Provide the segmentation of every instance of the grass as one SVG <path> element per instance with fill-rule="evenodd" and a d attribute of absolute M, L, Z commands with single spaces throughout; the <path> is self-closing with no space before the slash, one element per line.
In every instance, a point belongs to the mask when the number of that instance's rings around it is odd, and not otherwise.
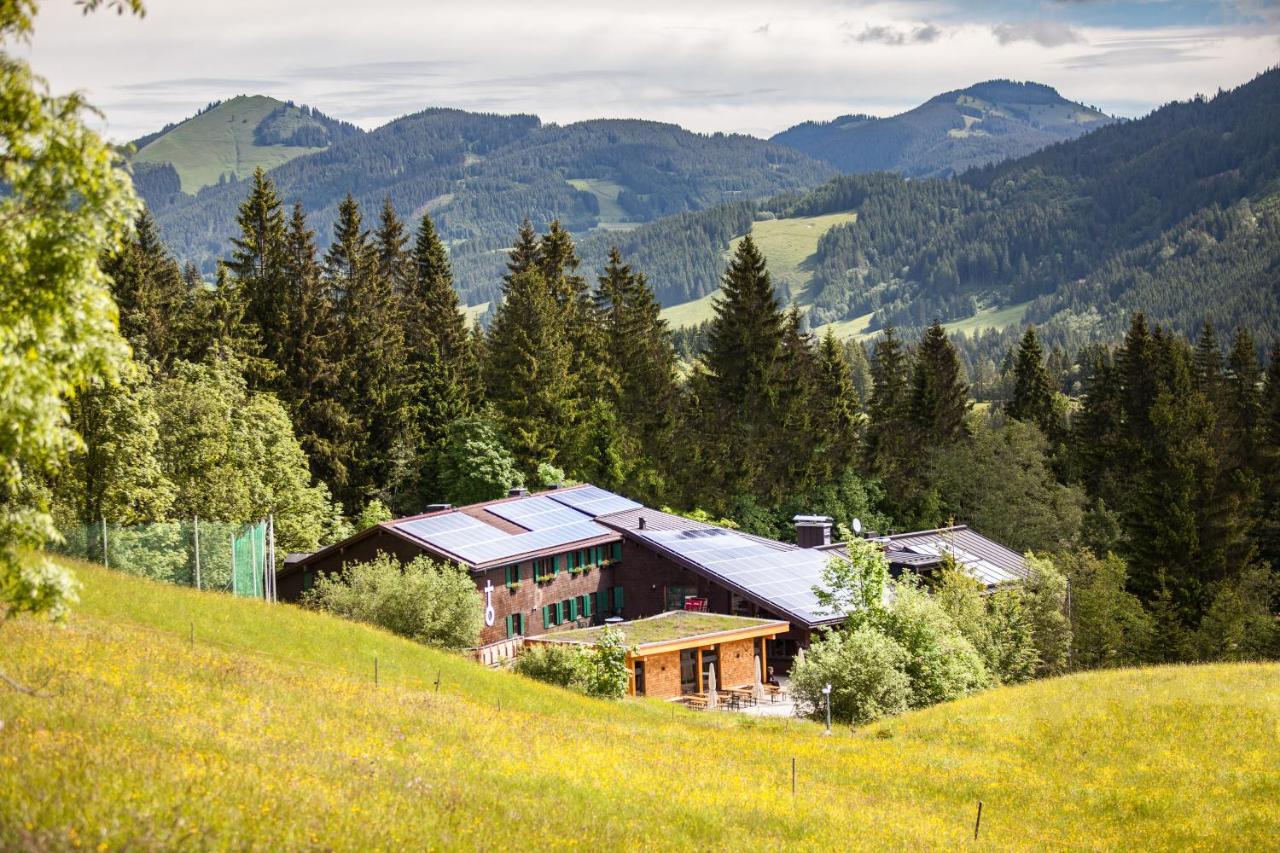
<path fill-rule="evenodd" d="M 1099 672 L 997 690 L 826 739 L 813 724 L 684 711 L 652 700 L 605 703 L 494 671 L 380 632 L 301 610 L 174 588 L 82 566 L 83 602 L 64 628 L 24 618 L 4 625 L 0 667 L 32 683 L 48 679 L 46 699 L 0 690 L 0 849 L 129 848 L 664 848 L 709 849 L 952 848 L 971 844 L 976 801 L 984 801 L 981 846 L 1002 848 L 1263 849 L 1280 836 L 1280 701 L 1280 666 L 1244 664 Z M 798 770 L 797 797 L 789 794 L 792 758 Z"/>
<path fill-rule="evenodd" d="M 756 221 L 752 226 L 751 235 L 765 256 L 771 276 L 776 284 L 785 284 L 802 305 L 805 301 L 805 295 L 812 277 L 810 259 L 816 251 L 819 238 L 833 226 L 857 220 L 855 212 L 805 217 Z M 661 314 L 673 329 L 694 326 L 713 317 L 712 301 L 720 294 L 717 290 L 698 299 L 665 308 Z M 741 241 L 741 237 L 734 239 L 725 255 L 726 264 Z"/>
<path fill-rule="evenodd" d="M 1030 301 L 1001 307 L 981 309 L 971 317 L 942 324 L 948 333 L 962 332 L 967 335 L 987 329 L 1002 330 L 1011 326 L 1020 325 L 1030 305 Z"/>
<path fill-rule="evenodd" d="M 670 611 L 661 615 L 619 624 L 614 627 L 624 632 L 626 644 L 630 646 L 657 643 L 703 635 L 717 632 L 756 627 L 767 624 L 770 620 L 758 619 L 719 614 L 684 611 Z M 604 630 L 604 625 L 555 633 L 548 637 L 558 641 L 570 641 L 590 644 L 595 642 Z"/>
<path fill-rule="evenodd" d="M 259 146 L 254 143 L 254 130 L 264 117 L 283 102 L 264 96 L 238 96 L 205 113 L 187 120 L 141 149 L 133 157 L 139 161 L 172 163 L 179 175 L 183 192 L 193 194 L 203 187 L 216 184 L 221 176 L 227 174 L 242 178 L 252 174 L 256 168 L 271 169 L 296 157 L 323 149 L 281 145 Z"/>
<path fill-rule="evenodd" d="M 615 182 L 597 179 L 570 179 L 566 181 L 577 190 L 589 192 L 596 196 L 599 206 L 598 229 L 615 231 L 635 228 L 640 223 L 633 221 L 630 215 L 618 204 L 618 198 L 623 186 Z"/>

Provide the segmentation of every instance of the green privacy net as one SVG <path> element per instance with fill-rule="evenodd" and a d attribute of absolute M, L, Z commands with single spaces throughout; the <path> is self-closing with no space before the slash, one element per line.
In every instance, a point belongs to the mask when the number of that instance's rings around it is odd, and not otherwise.
<path fill-rule="evenodd" d="M 263 520 L 246 524 L 201 521 L 189 520 L 131 525 L 100 523 L 59 528 L 64 542 L 50 546 L 50 550 L 105 565 L 113 569 L 160 581 L 249 597 L 265 597 L 266 575 L 269 560 L 268 523 Z"/>

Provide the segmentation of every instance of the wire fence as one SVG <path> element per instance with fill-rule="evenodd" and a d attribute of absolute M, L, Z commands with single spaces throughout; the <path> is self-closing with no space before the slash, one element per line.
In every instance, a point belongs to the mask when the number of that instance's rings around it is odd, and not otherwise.
<path fill-rule="evenodd" d="M 219 591 L 239 596 L 274 599 L 274 525 L 271 519 L 245 523 L 213 522 L 191 519 L 187 520 L 129 525 L 117 525 L 106 521 L 60 528 L 63 542 L 50 547 L 55 552 L 101 564 L 109 568 L 159 581 L 206 590 Z"/>

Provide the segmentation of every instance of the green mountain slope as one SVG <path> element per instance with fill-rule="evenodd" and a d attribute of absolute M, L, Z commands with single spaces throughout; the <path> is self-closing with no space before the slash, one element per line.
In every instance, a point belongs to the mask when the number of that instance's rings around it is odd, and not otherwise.
<path fill-rule="evenodd" d="M 761 217 L 797 218 L 856 213 L 856 220 L 827 228 L 804 263 L 808 278 L 803 297 L 813 326 L 831 325 L 843 334 L 870 334 L 888 324 L 917 329 L 938 318 L 957 330 L 1004 329 L 1026 322 L 1036 322 L 1051 344 L 1073 352 L 1085 342 L 1118 338 L 1133 311 L 1143 310 L 1152 321 L 1193 337 L 1207 318 L 1221 329 L 1245 326 L 1260 344 L 1272 338 L 1280 320 L 1280 69 L 1216 97 L 1166 105 L 1144 119 L 1110 126 L 1019 159 L 972 171 L 953 179 L 911 179 L 884 173 L 840 177 L 808 194 L 774 198 L 738 212 L 719 208 L 696 214 L 677 237 L 659 222 L 626 235 L 636 257 L 650 257 L 649 273 L 665 306 L 684 306 L 716 289 L 719 276 L 702 270 L 719 266 L 733 237 L 762 226 Z M 700 315 L 697 307 L 669 309 L 671 318 L 688 323 Z"/>
<path fill-rule="evenodd" d="M 889 170 L 913 177 L 955 175 L 969 168 L 1027 154 L 1111 123 L 1115 120 L 1093 108 L 1064 99 L 1055 89 L 1040 84 L 995 80 L 939 95 L 910 111 L 888 118 L 849 114 L 827 122 L 806 122 L 775 135 L 770 140 L 829 162 L 848 174 Z"/>
<path fill-rule="evenodd" d="M 272 176 L 286 199 L 303 201 L 324 243 L 340 200 L 351 191 L 372 218 L 388 196 L 403 216 L 414 217 L 429 209 L 452 250 L 457 284 L 470 305 L 496 297 L 505 250 L 525 216 L 541 225 L 556 216 L 575 234 L 627 227 L 721 203 L 813 187 L 835 174 L 834 168 L 794 151 L 747 136 L 691 133 L 673 125 L 634 120 L 599 120 L 562 126 L 542 124 L 534 115 L 501 116 L 435 109 L 412 115 L 273 169 Z M 207 188 L 193 198 L 179 200 L 157 214 L 166 239 L 176 253 L 209 267 L 228 248 L 236 210 L 247 189 L 242 183 Z"/>
<path fill-rule="evenodd" d="M 980 841 L 1005 848 L 1262 849 L 1280 833 L 1280 776 L 1273 767 L 1280 721 L 1280 666 L 1245 664 L 1098 672 L 989 692 L 828 739 L 815 724 L 684 711 L 653 700 L 596 701 L 475 665 L 369 628 L 293 608 L 189 591 L 83 567 L 84 601 L 63 629 L 27 619 L 7 623 L 0 659 L 7 673 L 46 685 L 43 698 L 0 690 L 0 846 L 6 849 L 247 847 L 353 849 L 591 846 L 606 849 L 844 848 L 956 847 L 972 843 L 977 800 L 984 802 Z"/>
<path fill-rule="evenodd" d="M 132 159 L 136 163 L 171 164 L 179 176 L 182 192 L 190 194 L 223 181 L 246 178 L 257 168 L 271 169 L 299 156 L 324 150 L 333 138 L 359 134 L 355 128 L 335 122 L 311 110 L 268 97 L 241 95 L 222 102 L 160 133 L 138 140 L 142 143 Z"/>

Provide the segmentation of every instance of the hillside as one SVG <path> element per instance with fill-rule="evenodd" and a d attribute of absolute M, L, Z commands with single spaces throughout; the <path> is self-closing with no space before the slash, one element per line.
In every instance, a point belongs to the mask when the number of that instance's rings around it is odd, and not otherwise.
<path fill-rule="evenodd" d="M 805 289 L 796 299 L 808 307 L 812 325 L 865 336 L 888 324 L 917 329 L 938 318 L 955 329 L 1000 328 L 1026 321 L 1037 323 L 1049 344 L 1072 351 L 1088 341 L 1118 339 L 1133 311 L 1143 310 L 1153 322 L 1193 337 L 1207 317 L 1221 330 L 1244 325 L 1259 343 L 1271 340 L 1280 318 L 1280 69 L 1212 98 L 1170 104 L 1137 121 L 1116 124 L 1016 160 L 968 172 L 960 178 L 914 180 L 884 173 L 840 177 L 809 193 L 780 196 L 742 210 L 713 209 L 694 215 L 678 236 L 659 222 L 628 234 L 623 249 L 653 262 L 645 266 L 674 322 L 691 322 L 703 318 L 732 238 L 778 220 L 857 215 L 820 233 L 804 263 Z"/>
<path fill-rule="evenodd" d="M 243 179 L 258 168 L 271 169 L 297 157 L 323 150 L 334 141 L 360 135 L 359 128 L 329 118 L 316 111 L 264 96 L 241 95 L 216 104 L 184 121 L 136 141 L 137 151 L 132 158 L 133 162 L 161 166 L 168 164 L 177 172 L 182 193 L 190 194 L 223 181 Z M 144 184 L 140 189 L 154 209 L 173 199 L 157 199 Z"/>
<path fill-rule="evenodd" d="M 615 233 L 659 218 L 723 203 L 813 187 L 835 174 L 834 168 L 794 151 L 747 136 L 691 133 L 673 125 L 633 120 L 598 120 L 558 126 L 527 115 L 504 116 L 435 109 L 405 117 L 275 168 L 271 174 L 286 200 L 304 203 L 324 245 L 339 202 L 351 191 L 371 219 L 388 196 L 402 215 L 413 219 L 430 210 L 452 251 L 458 287 L 469 305 L 494 298 L 505 253 L 525 216 L 541 225 L 556 216 L 576 235 L 598 230 Z M 208 188 L 159 211 L 158 219 L 167 243 L 181 257 L 193 259 L 207 270 L 228 251 L 237 208 L 247 189 L 242 182 Z"/>
<path fill-rule="evenodd" d="M 1159 849 L 1267 847 L 1280 831 L 1280 776 L 1273 765 L 1280 722 L 1280 666 L 1243 664 L 1092 673 L 991 692 L 825 739 L 816 725 L 677 710 L 656 701 L 601 702 L 498 673 L 371 629 L 288 607 L 198 593 L 82 566 L 83 602 L 64 629 L 27 619 L 6 624 L 0 666 L 31 681 L 47 679 L 45 699 L 0 690 L 0 847 L 176 847 L 367 848 L 588 845 L 601 848 L 849 847 L 954 847 L 972 842 L 976 802 L 984 801 L 981 841 L 1006 848 L 1074 847 Z M 789 791 L 792 758 L 797 765 L 797 796 Z"/>
<path fill-rule="evenodd" d="M 880 171 L 894 171 L 910 177 L 946 176 L 1008 158 L 1021 156 L 1111 123 L 1115 120 L 1096 109 L 1064 99 L 1055 89 L 1041 84 L 994 80 L 938 95 L 908 112 L 883 119 L 859 114 L 842 116 L 828 122 L 805 122 L 773 136 L 771 140 L 825 161 L 850 174 Z"/>

